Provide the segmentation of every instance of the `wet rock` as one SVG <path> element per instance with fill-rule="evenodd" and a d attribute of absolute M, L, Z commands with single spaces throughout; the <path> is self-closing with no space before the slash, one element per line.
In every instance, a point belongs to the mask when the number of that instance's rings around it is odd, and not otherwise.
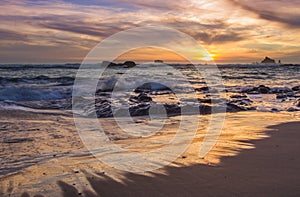
<path fill-rule="evenodd" d="M 276 99 L 283 99 L 287 98 L 287 95 L 285 94 L 279 93 L 281 94 L 277 94 L 276 97 Z"/>
<path fill-rule="evenodd" d="M 294 92 L 295 95 L 294 96 L 295 98 L 299 98 L 300 96 L 300 91 Z"/>
<path fill-rule="evenodd" d="M 294 91 L 300 91 L 300 85 L 298 86 L 296 86 L 291 89 Z"/>
<path fill-rule="evenodd" d="M 273 112 L 277 112 L 280 111 L 276 108 L 272 108 L 271 111 Z"/>
<path fill-rule="evenodd" d="M 126 61 L 122 64 L 128 67 L 135 67 L 136 65 L 137 64 L 133 61 Z"/>
<path fill-rule="evenodd" d="M 152 98 L 147 95 L 147 94 L 143 92 L 141 93 L 137 96 L 132 96 L 129 100 L 132 102 L 138 103 L 145 102 L 151 102 L 152 100 Z"/>
<path fill-rule="evenodd" d="M 133 106 L 129 108 L 129 110 L 130 116 L 147 116 L 149 115 L 149 111 L 150 105 L 148 104 L 138 104 L 140 105 Z"/>
<path fill-rule="evenodd" d="M 259 94 L 258 88 L 256 87 L 245 87 L 247 88 L 243 88 L 241 91 L 241 93 L 254 94 Z"/>
<path fill-rule="evenodd" d="M 209 87 L 205 86 L 200 88 L 195 88 L 195 91 L 198 91 L 205 92 L 209 90 Z"/>
<path fill-rule="evenodd" d="M 181 114 L 181 107 L 176 104 L 164 104 L 164 106 L 167 112 L 168 116 L 177 115 Z"/>
<path fill-rule="evenodd" d="M 270 93 L 278 94 L 279 93 L 285 93 L 292 92 L 292 89 L 291 89 L 287 87 L 274 87 L 276 88 L 271 88 Z"/>
<path fill-rule="evenodd" d="M 199 99 L 197 100 L 201 103 L 211 103 L 213 101 L 210 99 Z"/>
<path fill-rule="evenodd" d="M 253 107 L 248 107 L 240 105 L 238 105 L 234 103 L 227 103 L 227 112 L 236 112 L 243 111 L 256 110 L 256 107 L 252 106 Z"/>
<path fill-rule="evenodd" d="M 247 96 L 245 95 L 231 95 L 230 98 L 239 99 L 243 98 L 247 98 Z"/>
<path fill-rule="evenodd" d="M 261 63 L 266 64 L 275 64 L 276 63 L 275 60 L 268 57 L 265 57 L 264 61 L 263 59 Z"/>
<path fill-rule="evenodd" d="M 294 97 L 295 95 L 295 93 L 293 92 L 289 92 L 285 95 L 287 95 L 287 97 Z"/>
<path fill-rule="evenodd" d="M 227 103 L 227 107 L 226 111 L 229 112 L 233 112 L 246 111 L 246 109 L 245 108 L 232 103 Z"/>
<path fill-rule="evenodd" d="M 259 93 L 264 94 L 268 94 L 270 90 L 270 88 L 263 85 L 261 85 L 257 88 Z"/>
<path fill-rule="evenodd" d="M 299 111 L 299 109 L 292 107 L 291 107 L 287 109 L 288 112 L 292 112 Z"/>
<path fill-rule="evenodd" d="M 300 100 L 299 98 L 296 102 L 296 106 L 299 107 L 300 107 Z"/>
<path fill-rule="evenodd" d="M 147 93 L 155 91 L 167 91 L 172 92 L 171 89 L 162 84 L 153 82 L 154 83 L 146 83 L 140 86 L 133 91 L 137 93 L 143 93 L 141 92 Z"/>
<path fill-rule="evenodd" d="M 199 108 L 200 114 L 211 114 L 212 112 L 212 107 L 208 105 L 200 105 Z"/>
<path fill-rule="evenodd" d="M 228 102 L 230 103 L 238 105 L 250 106 L 253 101 L 249 99 L 238 99 L 240 100 L 235 100 Z"/>

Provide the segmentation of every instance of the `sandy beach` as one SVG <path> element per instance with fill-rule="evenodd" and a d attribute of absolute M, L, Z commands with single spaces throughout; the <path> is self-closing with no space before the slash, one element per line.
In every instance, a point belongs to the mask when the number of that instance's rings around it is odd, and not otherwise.
<path fill-rule="evenodd" d="M 110 167 L 93 157 L 85 148 L 81 141 L 74 125 L 73 119 L 67 114 L 56 115 L 7 110 L 1 113 L 1 129 L 7 131 L 12 130 L 24 132 L 8 132 L 3 135 L 1 144 L 2 174 L 0 178 L 1 185 L 0 196 L 123 196 L 250 196 L 298 196 L 300 192 L 299 182 L 300 160 L 297 156 L 300 144 L 298 144 L 300 119 L 299 113 L 283 113 L 243 112 L 227 114 L 224 127 L 216 145 L 203 160 L 197 154 L 205 132 L 206 124 L 199 128 L 193 142 L 185 153 L 170 165 L 155 171 L 136 174 L 123 172 Z M 117 139 L 116 143 L 130 148 L 130 144 L 146 144 L 156 139 L 168 139 L 172 134 L 179 117 L 172 117 L 169 124 L 165 128 L 166 132 L 146 139 L 131 139 L 124 136 Z M 113 119 L 98 119 L 110 127 L 112 131 L 116 131 L 116 127 L 113 123 Z M 202 116 L 202 121 L 208 123 L 209 116 Z M 143 146 L 145 151 L 154 147 Z"/>

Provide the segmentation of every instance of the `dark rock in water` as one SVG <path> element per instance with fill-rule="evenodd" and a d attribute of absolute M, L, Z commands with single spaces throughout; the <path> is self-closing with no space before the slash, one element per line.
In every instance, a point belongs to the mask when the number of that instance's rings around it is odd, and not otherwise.
<path fill-rule="evenodd" d="M 296 86 L 291 89 L 294 91 L 300 91 L 300 85 L 298 86 Z"/>
<path fill-rule="evenodd" d="M 133 61 L 126 61 L 122 64 L 128 67 L 135 67 L 136 65 L 137 64 Z"/>
<path fill-rule="evenodd" d="M 277 112 L 280 111 L 276 108 L 272 108 L 271 111 L 273 112 Z"/>
<path fill-rule="evenodd" d="M 246 87 L 248 88 L 243 88 L 241 91 L 241 93 L 254 94 L 259 94 L 258 89 L 257 87 Z"/>
<path fill-rule="evenodd" d="M 179 105 L 173 104 L 164 104 L 164 106 L 167 112 L 168 116 L 176 115 L 180 115 L 181 113 L 181 107 L 177 106 Z"/>
<path fill-rule="evenodd" d="M 245 95 L 231 95 L 230 98 L 239 99 L 243 98 L 247 98 L 247 96 Z"/>
<path fill-rule="evenodd" d="M 147 95 L 147 94 L 143 92 L 138 95 L 139 96 L 134 96 L 129 99 L 131 102 L 139 103 L 144 102 L 151 102 L 152 100 L 152 98 Z"/>
<path fill-rule="evenodd" d="M 108 100 L 101 98 L 97 98 L 96 100 L 89 104 L 87 105 L 89 105 L 85 111 L 85 114 L 89 117 L 94 117 L 95 115 L 99 118 L 105 118 L 114 116 L 112 114 L 111 104 Z"/>
<path fill-rule="evenodd" d="M 266 58 L 260 63 L 267 64 L 275 64 L 276 63 L 275 60 L 268 57 L 264 57 Z"/>
<path fill-rule="evenodd" d="M 285 94 L 279 93 L 281 94 L 277 94 L 276 97 L 276 99 L 282 99 L 287 98 L 287 95 Z"/>
<path fill-rule="evenodd" d="M 155 91 L 168 91 L 172 92 L 171 89 L 162 84 L 153 82 L 154 83 L 146 83 L 140 86 L 134 90 L 134 92 L 139 93 L 143 92 L 146 93 L 152 92 Z"/>
<path fill-rule="evenodd" d="M 209 89 L 209 87 L 205 86 L 200 88 L 195 88 L 195 91 L 208 91 Z"/>
<path fill-rule="evenodd" d="M 296 106 L 299 107 L 300 107 L 300 100 L 299 98 L 296 102 Z"/>
<path fill-rule="evenodd" d="M 241 91 L 241 93 L 256 94 L 268 94 L 270 92 L 271 88 L 268 87 L 263 85 L 261 85 L 257 87 L 251 87 L 243 88 Z"/>
<path fill-rule="evenodd" d="M 293 107 L 291 107 L 286 110 L 289 112 L 293 112 L 298 111 L 300 110 Z"/>
<path fill-rule="evenodd" d="M 270 90 L 270 88 L 263 85 L 260 85 L 258 88 L 258 92 L 262 94 L 268 94 Z"/>
<path fill-rule="evenodd" d="M 201 105 L 199 106 L 200 114 L 211 114 L 212 112 L 212 107 L 207 105 Z"/>
<path fill-rule="evenodd" d="M 289 92 L 285 95 L 287 95 L 287 97 L 295 97 L 295 93 L 293 92 Z"/>
<path fill-rule="evenodd" d="M 270 93 L 276 93 L 274 94 L 279 93 L 283 93 L 292 92 L 292 90 L 290 88 L 286 87 L 274 87 L 276 88 L 271 88 Z"/>
<path fill-rule="evenodd" d="M 238 100 L 234 100 L 229 102 L 229 103 L 234 104 L 240 106 L 240 105 L 245 106 L 250 106 L 253 101 L 249 99 L 240 99 Z"/>
<path fill-rule="evenodd" d="M 164 105 L 158 104 L 151 104 L 153 105 L 147 104 L 141 104 L 136 106 L 130 107 L 129 111 L 131 116 L 147 116 L 149 115 L 149 111 L 151 111 L 151 114 L 154 115 L 160 116 L 166 113 L 167 113 L 167 116 L 172 116 L 181 114 L 181 109 L 178 105 L 174 104 L 162 104 Z"/>
<path fill-rule="evenodd" d="M 155 63 L 164 63 L 163 60 L 154 60 Z"/>
<path fill-rule="evenodd" d="M 199 99 L 197 100 L 201 103 L 211 103 L 213 101 L 210 99 Z"/>
<path fill-rule="evenodd" d="M 149 115 L 149 111 L 150 105 L 148 104 L 140 104 L 129 108 L 129 112 L 131 116 L 147 116 Z"/>
<path fill-rule="evenodd" d="M 243 111 L 256 110 L 256 107 L 247 107 L 239 105 L 232 103 L 227 103 L 227 110 L 225 111 L 230 112 L 236 112 Z"/>
<path fill-rule="evenodd" d="M 229 112 L 233 112 L 246 111 L 246 109 L 245 108 L 232 103 L 227 103 L 227 106 L 226 111 Z"/>

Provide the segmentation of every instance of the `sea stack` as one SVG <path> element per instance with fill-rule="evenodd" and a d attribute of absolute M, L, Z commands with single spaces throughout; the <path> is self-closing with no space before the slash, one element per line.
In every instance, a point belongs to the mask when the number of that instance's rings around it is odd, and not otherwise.
<path fill-rule="evenodd" d="M 275 60 L 268 57 L 264 57 L 266 58 L 260 63 L 267 64 L 275 64 Z"/>
<path fill-rule="evenodd" d="M 126 61 L 122 64 L 130 68 L 131 67 L 135 67 L 136 65 L 137 64 L 133 61 Z"/>
<path fill-rule="evenodd" d="M 163 60 L 154 60 L 155 63 L 163 63 Z"/>

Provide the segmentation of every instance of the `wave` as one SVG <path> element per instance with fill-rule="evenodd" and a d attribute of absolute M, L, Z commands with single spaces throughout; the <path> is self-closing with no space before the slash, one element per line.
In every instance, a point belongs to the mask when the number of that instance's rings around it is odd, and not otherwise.
<path fill-rule="evenodd" d="M 71 88 L 66 88 L 68 89 L 62 88 L 46 88 L 48 89 L 42 88 L 34 88 L 14 87 L 8 87 L 0 89 L 0 101 L 48 101 L 55 100 L 66 99 L 71 97 Z"/>
<path fill-rule="evenodd" d="M 30 77 L 12 78 L 8 78 L 0 77 L 0 84 L 15 83 L 35 84 L 42 84 L 53 83 L 57 83 L 63 85 L 72 85 L 75 79 L 74 77 L 55 77 L 51 78 L 47 76 L 41 75 L 40 76 L 34 77 Z"/>

